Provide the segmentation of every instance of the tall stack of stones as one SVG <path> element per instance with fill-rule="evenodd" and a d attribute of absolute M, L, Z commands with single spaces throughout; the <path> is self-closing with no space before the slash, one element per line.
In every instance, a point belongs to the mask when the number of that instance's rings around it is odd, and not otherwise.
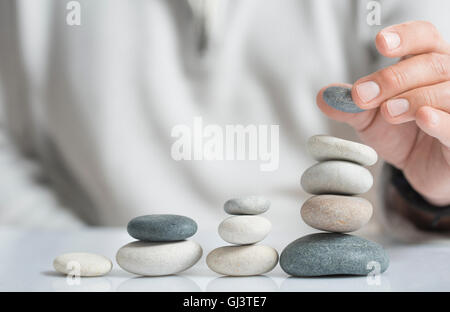
<path fill-rule="evenodd" d="M 264 274 L 272 270 L 278 264 L 278 252 L 273 248 L 268 246 L 256 244 L 264 239 L 269 233 L 271 229 L 271 224 L 269 220 L 260 215 L 268 210 L 271 202 L 264 198 L 255 196 L 243 197 L 245 198 L 231 199 L 224 204 L 224 211 L 232 216 L 226 219 L 219 225 L 218 232 L 222 239 L 235 246 L 227 246 L 216 248 L 208 254 L 206 261 L 209 268 L 219 274 L 233 276 L 248 276 Z"/>
<path fill-rule="evenodd" d="M 185 216 L 168 214 L 155 214 L 136 217 L 128 223 L 127 230 L 130 236 L 138 240 L 125 245 L 120 248 L 116 255 L 116 260 L 120 267 L 129 272 L 134 274 L 146 276 L 158 276 L 169 275 L 179 273 L 188 269 L 198 262 L 202 255 L 202 249 L 200 245 L 194 241 L 186 239 L 196 234 L 197 228 L 197 223 L 193 220 Z"/>
<path fill-rule="evenodd" d="M 373 178 L 369 170 L 364 167 L 374 165 L 377 160 L 377 153 L 371 148 L 362 144 L 324 135 L 318 135 L 310 138 L 307 145 L 309 152 L 318 162 L 303 173 L 301 180 L 301 185 L 305 191 L 314 195 L 305 202 L 301 209 L 301 216 L 305 223 L 314 228 L 329 233 L 318 233 L 305 236 L 296 240 L 287 246 L 283 251 L 280 258 L 280 265 L 285 272 L 294 276 L 349 275 L 366 275 L 376 268 L 382 273 L 387 269 L 389 262 L 387 255 L 379 244 L 353 235 L 343 234 L 359 230 L 371 219 L 373 209 L 371 203 L 365 199 L 357 196 L 366 192 L 372 187 Z"/>

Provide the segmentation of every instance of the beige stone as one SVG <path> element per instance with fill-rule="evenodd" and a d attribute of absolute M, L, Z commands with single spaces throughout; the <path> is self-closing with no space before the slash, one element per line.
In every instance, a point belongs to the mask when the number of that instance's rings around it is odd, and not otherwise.
<path fill-rule="evenodd" d="M 371 203 L 367 200 L 363 198 L 346 196 L 332 195 L 320 195 L 312 197 L 305 202 L 301 209 L 301 215 L 304 222 L 310 226 L 319 230 L 343 233 L 356 231 L 365 225 L 371 218 L 373 209 Z"/>

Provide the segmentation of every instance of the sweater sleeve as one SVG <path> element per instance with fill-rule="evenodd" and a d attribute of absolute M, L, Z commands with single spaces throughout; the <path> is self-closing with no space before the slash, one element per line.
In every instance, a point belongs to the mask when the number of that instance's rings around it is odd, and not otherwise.
<path fill-rule="evenodd" d="M 0 225 L 5 226 L 18 226 L 31 228 L 71 228 L 83 226 L 83 222 L 68 209 L 61 204 L 50 183 L 46 182 L 45 175 L 38 161 L 25 156 L 15 144 L 9 135 L 4 124 L 5 117 L 2 113 L 4 110 L 5 99 L 2 95 L 1 80 L 0 81 Z"/>
<path fill-rule="evenodd" d="M 405 242 L 416 242 L 448 238 L 450 235 L 450 216 L 449 218 L 450 207 L 438 207 L 430 204 L 411 187 L 401 171 L 385 163 L 382 169 L 380 178 L 379 195 L 380 211 L 378 211 L 379 220 L 385 233 L 389 235 L 393 238 Z"/>

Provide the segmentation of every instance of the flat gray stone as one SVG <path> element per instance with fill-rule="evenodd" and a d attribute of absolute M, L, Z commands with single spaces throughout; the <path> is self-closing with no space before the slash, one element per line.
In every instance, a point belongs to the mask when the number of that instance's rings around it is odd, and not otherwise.
<path fill-rule="evenodd" d="M 317 164 L 307 169 L 303 174 L 301 178 L 301 185 L 306 192 L 317 195 L 325 194 L 348 195 L 355 195 L 364 193 L 370 190 L 373 184 L 373 178 L 369 170 L 361 166 L 354 163 L 343 161 L 326 161 Z"/>
<path fill-rule="evenodd" d="M 161 214 L 150 215 L 140 216 L 133 219 L 128 223 L 127 230 L 128 232 L 133 238 L 144 241 L 160 242 L 169 241 L 176 241 L 183 240 L 195 234 L 197 230 L 197 225 L 195 221 L 190 218 L 181 215 Z"/>
<path fill-rule="evenodd" d="M 357 106 L 352 100 L 351 89 L 343 87 L 339 87 L 333 86 L 335 87 L 330 87 L 326 89 L 323 93 L 323 98 L 326 103 L 330 106 L 340 111 L 348 113 L 357 113 L 365 111 Z"/>
<path fill-rule="evenodd" d="M 288 274 L 294 276 L 318 276 L 341 275 L 366 275 L 370 273 L 382 273 L 386 271 L 389 265 L 389 260 L 387 255 L 381 245 L 359 237 L 345 234 L 333 233 L 317 233 L 302 237 L 289 244 L 282 252 L 280 258 L 280 264 L 282 269 Z"/>
<path fill-rule="evenodd" d="M 344 160 L 354 162 L 366 166 L 373 166 L 377 161 L 378 157 L 376 151 L 372 148 L 363 144 L 327 135 L 317 135 L 310 138 L 307 143 L 307 147 L 310 154 L 318 161 L 337 160 Z"/>
<path fill-rule="evenodd" d="M 270 207 L 270 201 L 264 197 L 258 196 L 246 196 L 248 197 L 237 198 L 228 200 L 224 205 L 224 209 L 226 213 L 233 215 L 254 215 L 261 214 L 267 211 Z"/>
<path fill-rule="evenodd" d="M 319 230 L 342 233 L 353 232 L 363 227 L 371 218 L 373 209 L 371 203 L 367 200 L 363 198 L 351 196 L 331 195 L 318 195 L 310 198 L 304 203 L 301 209 L 301 216 L 305 223 L 314 228 Z"/>

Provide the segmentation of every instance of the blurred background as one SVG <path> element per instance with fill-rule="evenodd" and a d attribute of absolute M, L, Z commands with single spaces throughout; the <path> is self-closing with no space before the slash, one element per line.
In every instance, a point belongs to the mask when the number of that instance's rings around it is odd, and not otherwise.
<path fill-rule="evenodd" d="M 197 221 L 200 230 L 216 227 L 224 217 L 223 204 L 227 199 L 249 195 L 263 195 L 273 202 L 267 216 L 272 222 L 274 231 L 290 232 L 294 237 L 311 231 L 300 218 L 300 205 L 309 196 L 300 189 L 300 176 L 314 161 L 307 153 L 305 143 L 314 134 L 328 134 L 352 140 L 358 139 L 349 127 L 328 120 L 315 105 L 317 90 L 330 83 L 352 81 L 396 61 L 380 58 L 373 41 L 377 32 L 389 25 L 417 19 L 432 21 L 448 40 L 450 31 L 449 2 L 443 1 L 269 0 L 137 0 L 131 1 L 109 0 L 0 0 L 0 225 L 11 227 L 54 228 L 67 229 L 88 226 L 123 226 L 134 216 L 157 213 L 185 214 Z M 204 126 L 214 125 L 222 129 L 227 125 L 279 125 L 279 165 L 274 171 L 260 171 L 262 160 L 175 160 L 171 152 L 177 138 L 172 136 L 173 128 L 182 125 L 193 131 L 195 117 L 201 117 Z M 367 196 L 375 205 L 375 215 L 380 208 L 376 185 Z M 376 182 L 381 161 L 373 170 Z M 375 222 L 365 230 L 377 230 Z M 192 133 L 191 143 L 198 134 Z"/>

